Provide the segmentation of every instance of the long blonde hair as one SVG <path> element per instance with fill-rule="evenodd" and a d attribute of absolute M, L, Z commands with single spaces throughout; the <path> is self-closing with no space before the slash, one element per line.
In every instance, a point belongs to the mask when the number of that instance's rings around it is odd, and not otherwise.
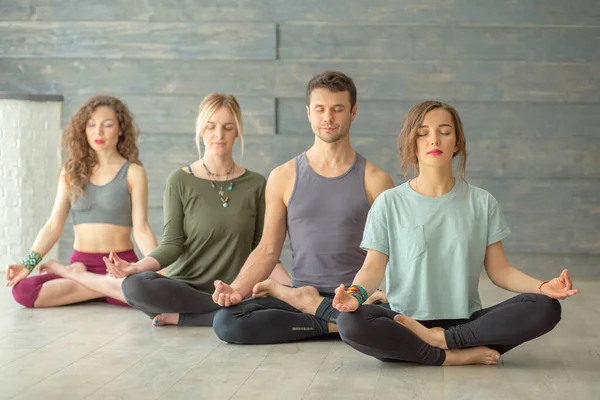
<path fill-rule="evenodd" d="M 234 118 L 241 145 L 241 152 L 243 157 L 244 147 L 243 125 L 240 105 L 234 95 L 218 93 L 213 93 L 206 96 L 199 105 L 199 110 L 196 122 L 196 134 L 195 139 L 198 151 L 199 157 L 202 158 L 201 141 L 202 134 L 208 121 L 215 111 L 222 107 L 226 107 L 230 111 Z"/>
<path fill-rule="evenodd" d="M 456 109 L 449 105 L 438 101 L 429 100 L 420 102 L 413 106 L 408 112 L 403 121 L 401 131 L 398 137 L 398 149 L 401 159 L 401 165 L 404 177 L 407 179 L 410 172 L 419 172 L 416 140 L 417 142 L 417 132 L 419 128 L 423 123 L 426 114 L 431 111 L 436 109 L 441 108 L 449 112 L 453 120 L 455 127 L 456 141 L 457 151 L 453 153 L 453 158 L 459 156 L 458 169 L 458 175 L 461 179 L 465 179 L 466 159 L 467 161 L 466 141 L 462 122 Z"/>

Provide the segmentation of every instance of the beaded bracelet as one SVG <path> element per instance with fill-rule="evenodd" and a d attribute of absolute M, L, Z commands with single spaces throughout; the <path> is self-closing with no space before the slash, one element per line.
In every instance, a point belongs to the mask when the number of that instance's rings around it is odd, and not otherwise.
<path fill-rule="evenodd" d="M 27 270 L 31 271 L 42 261 L 42 257 L 41 254 L 33 250 L 31 250 L 24 258 L 22 262 L 21 263 Z"/>
<path fill-rule="evenodd" d="M 368 292 L 361 286 L 357 285 L 353 285 L 347 289 L 346 292 L 354 297 L 358 300 L 359 306 L 363 304 L 368 298 Z"/>

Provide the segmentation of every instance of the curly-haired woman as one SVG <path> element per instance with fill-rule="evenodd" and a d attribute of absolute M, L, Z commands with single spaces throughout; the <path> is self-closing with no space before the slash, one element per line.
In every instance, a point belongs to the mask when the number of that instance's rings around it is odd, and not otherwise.
<path fill-rule="evenodd" d="M 77 111 L 64 132 L 63 144 L 67 157 L 61 171 L 56 198 L 50 217 L 37 236 L 30 251 L 20 264 L 9 265 L 6 272 L 6 286 L 13 286 L 13 296 L 17 302 L 27 307 L 51 307 L 104 298 L 108 303 L 123 305 L 124 303 L 92 290 L 75 281 L 66 279 L 51 273 L 27 277 L 43 257 L 57 243 L 62 233 L 70 210 L 72 214 L 74 229 L 74 249 L 70 262 L 83 264 L 90 273 L 105 274 L 107 269 L 102 258 L 116 250 L 121 258 L 134 262 L 137 258 L 133 250 L 131 234 L 144 256 L 156 248 L 157 243 L 147 221 L 148 186 L 145 172 L 139 160 L 137 143 L 138 133 L 132 115 L 126 105 L 117 98 L 106 96 L 97 96 L 92 98 Z"/>

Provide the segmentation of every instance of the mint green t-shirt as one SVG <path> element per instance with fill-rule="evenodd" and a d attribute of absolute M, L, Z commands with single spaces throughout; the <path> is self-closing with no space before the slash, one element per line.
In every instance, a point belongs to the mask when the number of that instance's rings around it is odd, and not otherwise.
<path fill-rule="evenodd" d="M 386 270 L 386 293 L 392 310 L 419 320 L 469 318 L 472 313 L 482 308 L 478 290 L 479 280 L 487 246 L 502 240 L 511 233 L 495 198 L 486 191 L 457 179 L 453 189 L 441 197 L 429 197 L 418 194 L 406 183 L 382 193 L 373 204 L 368 215 L 361 246 L 365 250 L 374 250 L 387 254 L 389 258 Z"/>

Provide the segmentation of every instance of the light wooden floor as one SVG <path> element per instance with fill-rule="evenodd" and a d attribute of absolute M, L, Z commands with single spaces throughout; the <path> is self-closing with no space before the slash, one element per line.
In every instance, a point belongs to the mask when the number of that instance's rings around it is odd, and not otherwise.
<path fill-rule="evenodd" d="M 42 310 L 24 309 L 13 301 L 9 289 L 0 290 L 0 399 L 263 399 L 545 399 L 600 399 L 600 282 L 577 283 L 583 293 L 563 303 L 563 320 L 552 333 L 507 353 L 499 366 L 439 367 L 384 363 L 360 354 L 339 341 L 318 341 L 266 346 L 236 346 L 220 342 L 210 328 L 151 327 L 150 320 L 140 312 L 103 304 L 89 304 Z M 487 306 L 511 296 L 482 280 L 482 296 Z"/>

